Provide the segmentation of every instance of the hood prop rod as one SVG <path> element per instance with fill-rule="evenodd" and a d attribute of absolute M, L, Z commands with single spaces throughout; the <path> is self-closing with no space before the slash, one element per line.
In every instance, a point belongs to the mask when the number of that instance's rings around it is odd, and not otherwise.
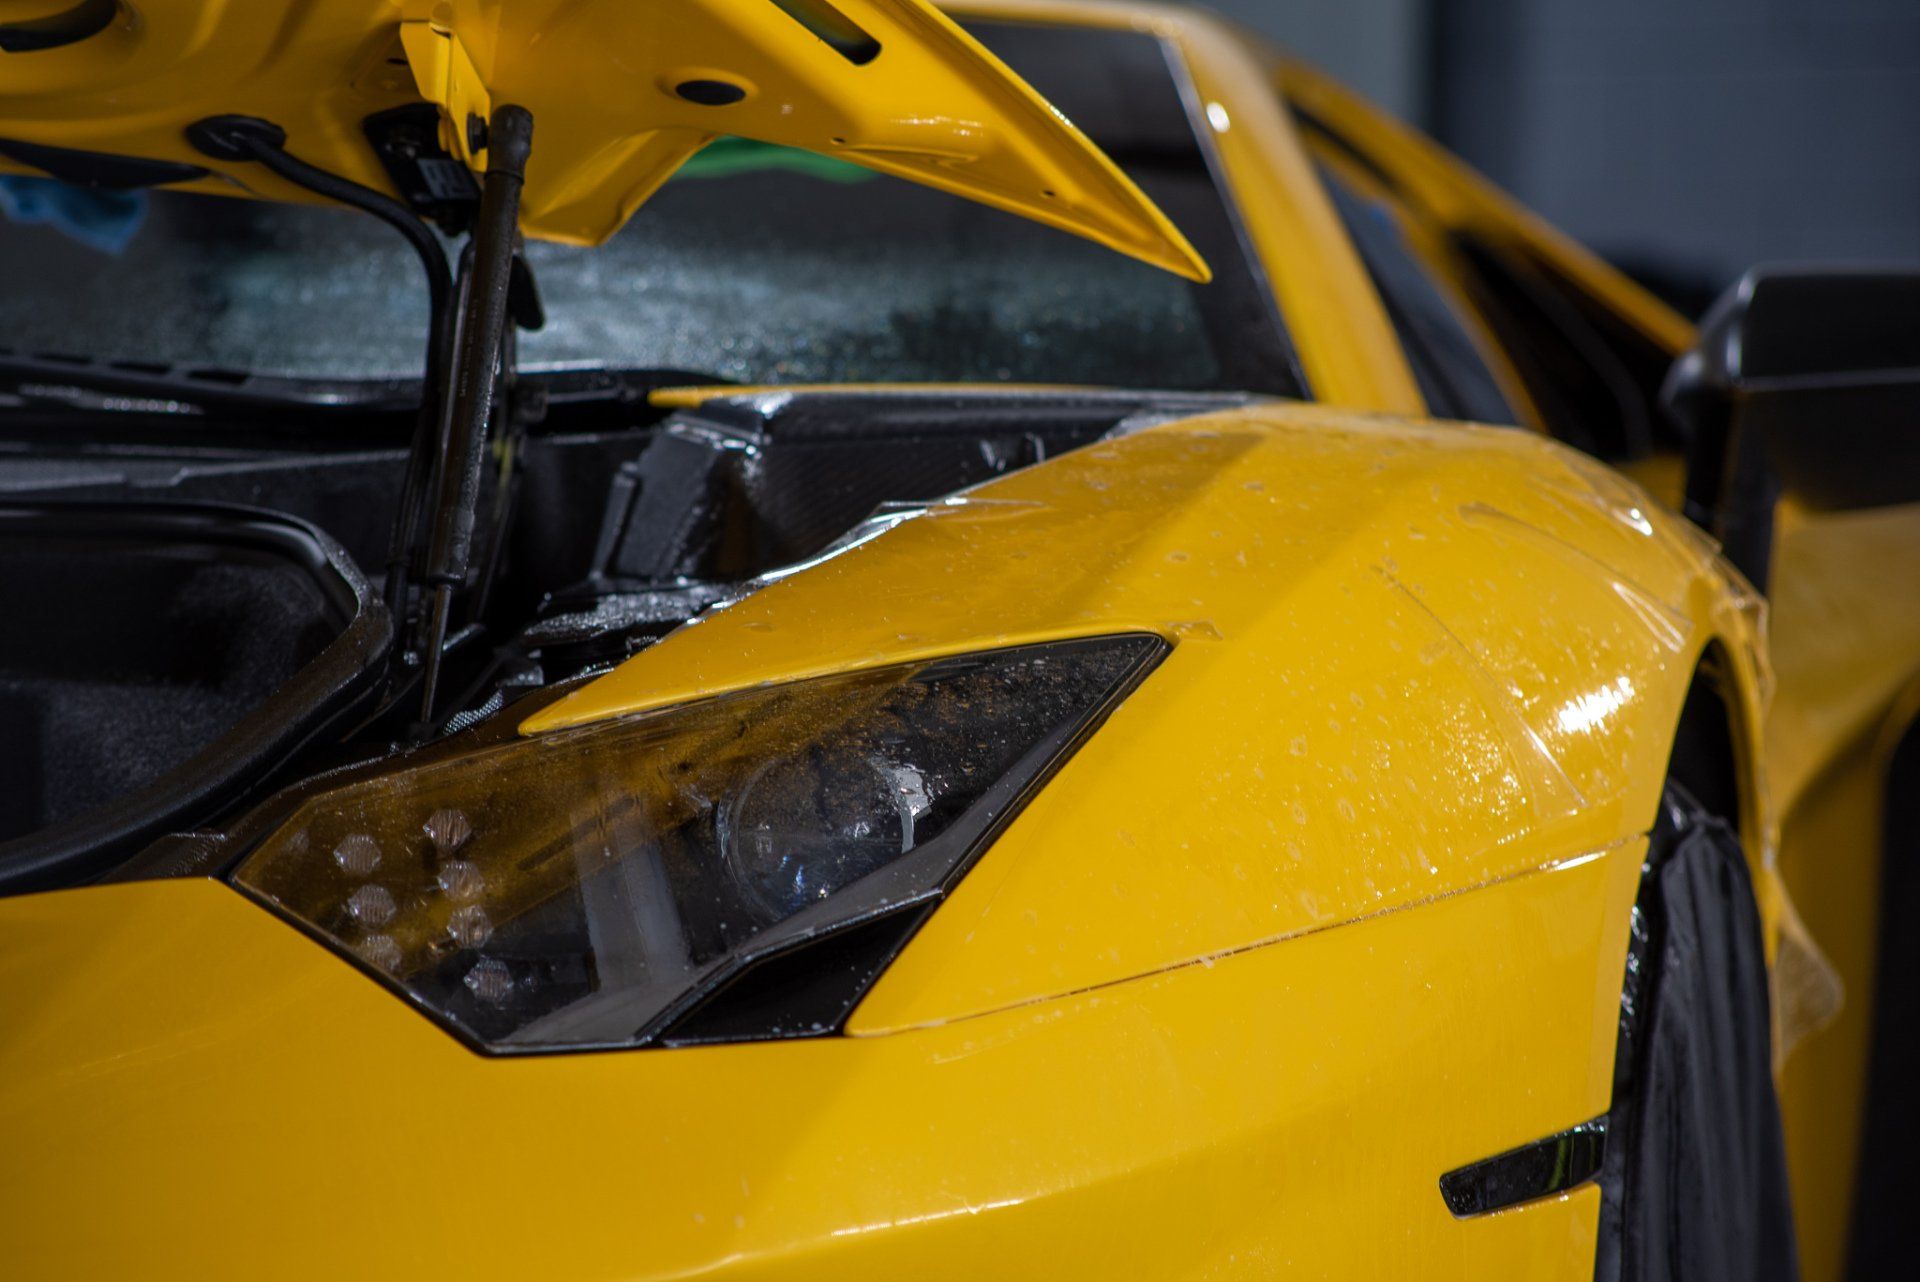
<path fill-rule="evenodd" d="M 227 114 L 202 120 L 187 128 L 188 141 L 200 152 L 216 159 L 257 162 L 281 179 L 312 193 L 374 216 L 403 235 L 415 251 L 428 282 L 430 317 L 419 410 L 389 549 L 384 599 L 393 618 L 404 621 L 411 563 L 436 444 L 443 434 L 443 387 L 450 357 L 450 339 L 455 306 L 450 269 L 441 243 L 426 223 L 404 204 L 383 193 L 304 162 L 285 151 L 287 136 L 282 128 L 264 119 Z"/>
<path fill-rule="evenodd" d="M 487 135 L 488 166 L 483 181 L 481 203 L 471 236 L 471 270 L 465 283 L 448 388 L 451 400 L 432 516 L 432 532 L 424 580 L 431 594 L 420 652 L 423 668 L 418 732 L 427 734 L 432 726 L 443 651 L 455 593 L 464 587 L 469 573 L 482 474 L 498 382 L 506 359 L 513 267 L 518 245 L 519 203 L 532 142 L 533 118 L 525 108 L 505 104 L 494 111 Z"/>

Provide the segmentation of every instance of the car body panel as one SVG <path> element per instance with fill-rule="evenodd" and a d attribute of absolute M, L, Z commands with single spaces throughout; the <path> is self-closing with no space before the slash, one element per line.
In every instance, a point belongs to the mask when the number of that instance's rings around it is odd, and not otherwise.
<path fill-rule="evenodd" d="M 1771 655 L 1763 740 L 1745 754 L 1743 785 L 1762 797 L 1773 818 L 1748 837 L 1773 849 L 1780 890 L 1796 907 L 1802 928 L 1789 931 L 1791 964 L 1777 1016 L 1783 1032 L 1780 1088 L 1804 1277 L 1843 1277 L 1872 1027 L 1885 798 L 1890 786 L 1889 762 L 1920 707 L 1920 597 L 1903 586 L 1920 580 L 1920 505 L 1835 515 L 1808 513 L 1788 500 L 1780 505 L 1766 612 Z M 1596 256 L 1526 210 L 1430 141 L 1379 111 L 1323 74 L 1275 50 L 1269 54 L 1274 81 L 1294 105 L 1337 129 L 1422 217 L 1446 234 L 1467 232 L 1532 254 L 1660 348 L 1677 356 L 1693 343 L 1692 325 Z M 1667 450 L 1619 465 L 1669 507 L 1680 506 L 1684 458 Z M 1426 265 L 1462 293 L 1464 283 L 1449 255 L 1433 254 Z"/>
<path fill-rule="evenodd" d="M 1888 709 L 1897 703 L 1920 669 L 1920 590 L 1920 508 L 1909 506 L 1840 514 L 1815 514 L 1787 501 L 1780 511 L 1772 601 L 1774 620 L 1772 652 L 1779 689 L 1769 730 L 1769 766 L 1783 807 L 1795 805 L 1839 756 L 1885 730 Z"/>
<path fill-rule="evenodd" d="M 522 730 L 536 735 L 763 682 L 1066 636 L 1145 630 L 1168 637 L 1175 651 L 997 843 L 854 1015 L 856 1032 L 935 1022 L 1095 987 L 1427 900 L 1619 845 L 1650 825 L 1663 772 L 1641 768 L 1635 744 L 1667 742 L 1701 650 L 1714 637 L 1751 673 L 1758 639 L 1711 547 L 1624 482 L 1561 447 L 1513 430 L 1398 424 L 1277 401 L 1146 429 L 976 488 L 682 630 L 532 717 Z"/>
<path fill-rule="evenodd" d="M 475 1056 L 358 971 L 221 884 L 196 880 L 128 884 L 0 901 L 1 1214 L 10 1276 L 274 1277 L 689 1278 L 1265 1277 L 1288 1270 L 1329 1277 L 1588 1277 L 1600 1194 L 1594 1185 L 1505 1214 L 1455 1220 L 1437 1190 L 1441 1171 L 1603 1112 L 1608 1098 L 1619 977 L 1641 850 L 1628 845 L 1609 856 L 1100 992 L 905 1034 L 499 1061 Z"/>
<path fill-rule="evenodd" d="M 476 170 L 484 170 L 483 124 L 495 106 L 511 103 L 532 111 L 537 132 L 520 214 L 528 234 L 589 245 L 610 237 L 681 164 L 722 133 L 821 152 L 1055 225 L 1181 274 L 1205 280 L 1208 270 L 1184 237 L 1097 148 L 984 48 L 922 0 L 841 0 L 830 11 L 809 0 L 686 0 L 646 6 L 595 0 L 403 0 L 131 0 L 106 31 L 64 47 L 7 55 L 0 95 L 0 139 L 200 166 L 213 174 L 192 186 L 219 192 L 251 191 L 275 199 L 312 200 L 249 163 L 211 159 L 189 144 L 184 130 L 200 119 L 231 114 L 265 118 L 287 131 L 289 151 L 307 162 L 385 191 L 389 184 L 361 129 L 368 115 L 427 99 L 443 108 L 443 143 Z M 853 22 L 878 50 L 846 55 L 795 17 L 821 11 Z M 689 101 L 684 85 L 718 85 L 737 101 Z"/>
<path fill-rule="evenodd" d="M 1915 780 L 1891 777 L 1892 756 L 1920 713 L 1920 562 L 1920 506 L 1848 513 L 1814 514 L 1790 502 L 1781 504 L 1775 538 L 1770 637 L 1777 683 L 1764 747 L 1781 823 L 1778 866 L 1807 933 L 1831 961 L 1842 1005 L 1792 1051 L 1781 1073 L 1781 1099 L 1805 1278 L 1843 1277 L 1865 1104 L 1868 1057 L 1874 1035 L 1883 859 L 1912 854 L 1888 849 L 1883 827 L 1889 789 L 1915 787 Z M 1824 996 L 1817 988 L 1802 999 L 1817 1002 Z"/>

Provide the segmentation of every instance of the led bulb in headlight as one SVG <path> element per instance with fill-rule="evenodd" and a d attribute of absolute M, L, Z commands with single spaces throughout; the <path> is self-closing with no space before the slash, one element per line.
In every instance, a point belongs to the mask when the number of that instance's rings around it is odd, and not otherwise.
<path fill-rule="evenodd" d="M 1039 645 L 766 687 L 596 726 L 486 748 L 336 788 L 311 797 L 238 868 L 235 883 L 343 950 L 465 1036 L 499 1051 L 614 1046 L 705 1035 L 701 1026 L 747 1037 L 823 1031 L 838 1020 L 885 959 L 1026 796 L 1166 649 L 1157 638 L 1132 635 Z M 749 982 L 778 965 L 778 983 Z M 735 1010 L 715 1014 L 733 992 Z"/>

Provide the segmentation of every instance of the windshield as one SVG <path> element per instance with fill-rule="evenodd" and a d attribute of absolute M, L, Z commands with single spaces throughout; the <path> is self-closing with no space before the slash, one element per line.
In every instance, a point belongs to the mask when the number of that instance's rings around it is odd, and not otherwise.
<path fill-rule="evenodd" d="M 593 250 L 535 243 L 527 249 L 546 304 L 547 328 L 521 337 L 520 364 L 530 370 L 585 366 L 684 370 L 742 383 L 1021 382 L 1298 392 L 1270 296 L 1246 258 L 1159 41 L 1132 33 L 980 23 L 974 32 L 1082 125 L 1185 231 L 1216 270 L 1215 282 L 1202 287 L 1029 221 L 827 158 L 727 138 L 698 156 L 607 244 Z M 82 192 L 47 180 L 0 178 L 0 349 L 339 381 L 418 375 L 426 330 L 424 291 L 412 253 L 390 230 L 357 213 L 169 192 Z"/>

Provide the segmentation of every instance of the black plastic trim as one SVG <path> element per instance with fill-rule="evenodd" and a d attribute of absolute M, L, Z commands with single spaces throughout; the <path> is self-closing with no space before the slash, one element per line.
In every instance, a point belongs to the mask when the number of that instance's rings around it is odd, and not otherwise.
<path fill-rule="evenodd" d="M 663 1047 L 821 1036 L 841 1030 L 861 998 L 929 916 L 937 902 L 929 899 L 877 914 L 811 938 L 786 951 L 769 956 L 744 969 L 680 1017 L 658 1040 Z"/>
<path fill-rule="evenodd" d="M 1456 1169 L 1440 1176 L 1439 1189 L 1451 1213 L 1458 1219 L 1488 1214 L 1565 1192 L 1598 1177 L 1605 1155 L 1608 1120 L 1604 1115 L 1555 1134 Z"/>
<path fill-rule="evenodd" d="M 0 137 L 0 156 L 40 170 L 56 179 L 77 186 L 118 190 L 130 190 L 196 180 L 209 176 L 209 170 L 197 165 L 60 147 Z"/>
<path fill-rule="evenodd" d="M 1751 270 L 1715 304 L 1701 323 L 1697 345 L 1673 365 L 1662 391 L 1663 404 L 1688 443 L 1685 513 L 1719 539 L 1729 559 L 1763 592 L 1769 578 L 1776 502 L 1784 492 L 1817 511 L 1844 511 L 1920 502 L 1920 264 L 1884 266 L 1776 266 Z"/>
<path fill-rule="evenodd" d="M 463 234 L 470 229 L 480 201 L 480 187 L 468 165 L 446 151 L 439 140 L 440 109 L 431 103 L 415 103 L 375 113 L 362 120 L 362 130 L 396 190 L 416 214 L 434 222 L 449 234 Z"/>

